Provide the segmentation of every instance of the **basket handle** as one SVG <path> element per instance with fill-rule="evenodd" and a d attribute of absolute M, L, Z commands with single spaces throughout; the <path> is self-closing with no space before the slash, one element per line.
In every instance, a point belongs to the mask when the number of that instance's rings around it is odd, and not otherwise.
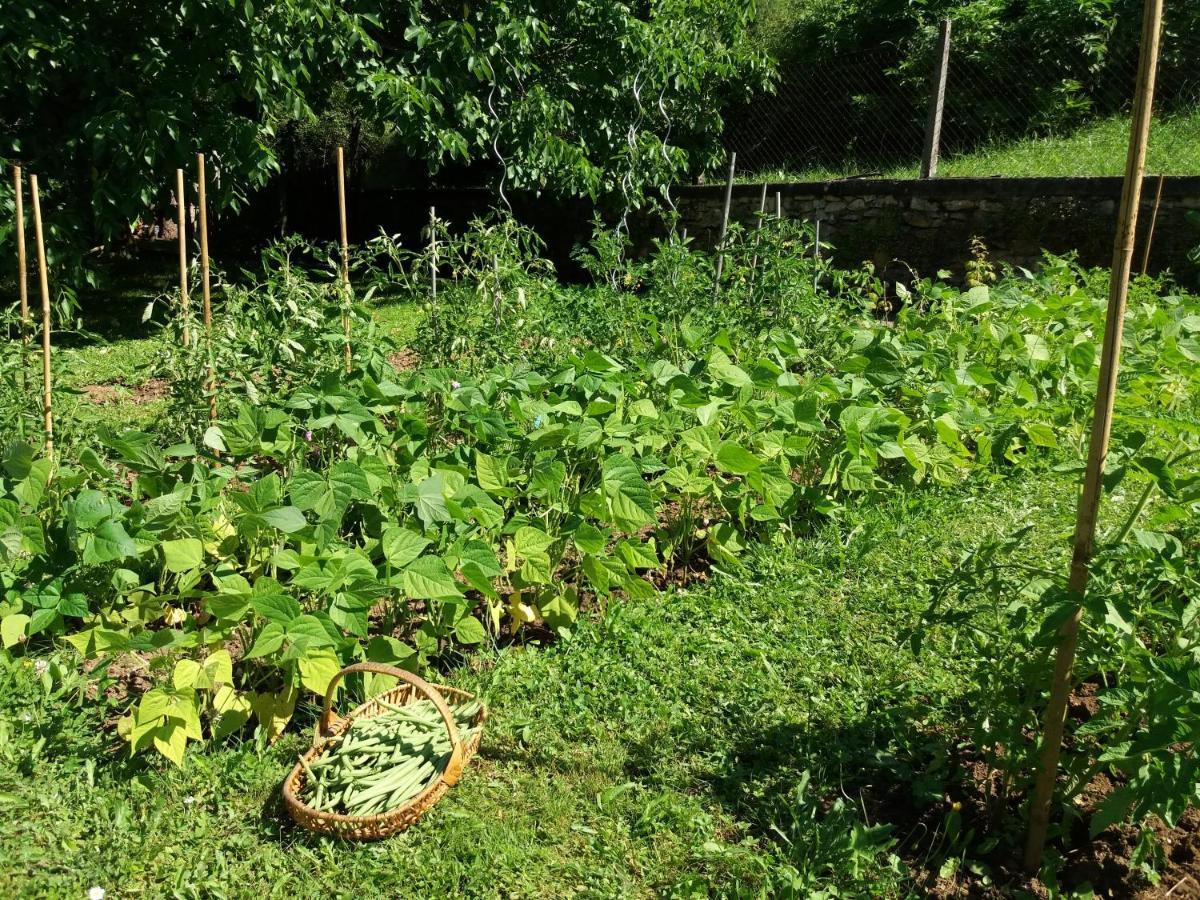
<path fill-rule="evenodd" d="M 441 778 L 449 786 L 453 786 L 462 775 L 464 749 L 453 714 L 441 693 L 431 684 L 413 673 L 387 664 L 371 662 L 359 662 L 343 668 L 329 683 L 324 701 L 323 710 L 314 737 L 314 747 L 327 735 L 336 715 L 331 710 L 337 684 L 348 674 L 364 672 L 393 676 L 410 685 L 425 695 L 436 707 L 448 729 L 451 746 L 451 757 Z"/>

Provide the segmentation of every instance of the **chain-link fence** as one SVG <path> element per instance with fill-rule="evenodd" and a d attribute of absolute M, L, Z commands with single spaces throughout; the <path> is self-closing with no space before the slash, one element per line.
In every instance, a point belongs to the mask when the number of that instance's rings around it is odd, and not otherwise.
<path fill-rule="evenodd" d="M 1070 50 L 1052 58 L 1020 46 L 986 54 L 955 46 L 951 38 L 938 171 L 945 176 L 1114 175 L 1122 173 L 1138 56 L 1136 43 L 1107 48 L 1102 59 L 1070 58 Z M 915 177 L 919 173 L 934 86 L 937 54 L 931 50 L 914 59 L 892 45 L 822 63 L 784 67 L 776 89 L 744 106 L 726 111 L 726 146 L 737 154 L 741 175 L 813 179 L 864 176 Z M 1200 49 L 1199 38 L 1165 40 L 1158 76 L 1157 116 L 1149 154 L 1149 170 L 1171 174 L 1200 174 Z"/>

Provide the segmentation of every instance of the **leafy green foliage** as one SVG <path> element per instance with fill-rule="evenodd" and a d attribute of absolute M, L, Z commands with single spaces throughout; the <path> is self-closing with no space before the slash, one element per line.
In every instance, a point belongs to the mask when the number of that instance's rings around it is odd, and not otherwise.
<path fill-rule="evenodd" d="M 733 1 L 658 0 L 638 7 L 602 2 L 566 3 L 546 0 L 515 10 L 499 0 L 449 8 L 435 3 L 311 0 L 263 3 L 202 0 L 166 7 L 143 0 L 118 7 L 90 0 L 48 10 L 32 0 L 18 0 L 0 26 L 0 106 L 11 113 L 0 128 L 0 160 L 20 160 L 42 175 L 50 242 L 57 256 L 78 262 L 81 249 L 126 236 L 137 221 L 169 207 L 172 168 L 192 170 L 196 151 L 210 153 L 209 202 L 214 212 L 239 206 L 272 175 L 304 127 L 326 112 L 351 152 L 393 152 L 436 169 L 475 164 L 501 189 L 514 187 L 617 198 L 638 206 L 686 173 L 701 170 L 719 154 L 723 103 L 767 83 L 767 58 L 748 38 L 753 8 Z M 11 202 L 11 179 L 0 179 L 0 206 Z M 0 230 L 0 249 L 7 248 L 10 232 Z M 365 125 L 373 140 L 360 140 Z"/>
<path fill-rule="evenodd" d="M 173 417 L 162 435 L 109 428 L 66 444 L 54 468 L 27 441 L 10 445 L 0 483 L 0 639 L 14 655 L 61 637 L 91 663 L 105 666 L 128 654 L 147 661 L 151 687 L 128 698 L 119 730 L 131 747 L 183 763 L 190 743 L 221 740 L 255 727 L 262 743 L 279 739 L 307 696 L 321 693 L 341 664 L 368 658 L 416 669 L 450 666 L 464 654 L 550 632 L 574 641 L 596 610 L 654 598 L 660 587 L 709 568 L 738 577 L 756 546 L 791 533 L 813 533 L 868 501 L 1000 474 L 1037 459 L 1072 460 L 1085 447 L 1107 278 L 1050 256 L 1037 274 L 994 271 L 980 247 L 967 291 L 933 278 L 885 286 L 869 267 L 842 273 L 817 258 L 807 229 L 781 221 L 729 232 L 720 284 L 711 258 L 672 235 L 646 260 L 632 261 L 620 233 L 600 233 L 581 258 L 596 280 L 589 288 L 558 286 L 530 234 L 501 218 L 458 238 L 439 230 L 436 250 L 411 255 L 383 237 L 356 253 L 357 302 L 341 293 L 328 252 L 293 241 L 268 250 L 260 272 L 217 284 L 212 335 L 193 323 L 190 348 L 173 338 L 161 364 L 172 376 Z M 1149 478 L 1178 510 L 1154 526 L 1122 529 L 1140 550 L 1111 556 L 1112 603 L 1088 611 L 1116 635 L 1149 635 L 1119 699 L 1159 723 L 1182 702 L 1177 659 L 1191 628 L 1185 592 L 1160 611 L 1167 586 L 1187 585 L 1191 483 L 1171 447 L 1192 434 L 1178 422 L 1195 401 L 1197 300 L 1149 278 L 1135 283 L 1126 334 L 1120 452 L 1112 458 L 1112 482 Z M 964 694 L 990 715 L 965 724 L 1018 790 L 1027 748 L 1016 750 L 1038 704 L 1039 669 L 1063 598 L 1053 582 L 1013 588 L 1028 604 L 1008 604 L 988 628 L 981 617 L 1010 589 L 984 570 L 1000 556 L 982 550 L 961 594 L 928 614 L 927 630 L 953 624 L 982 662 Z M 1120 769 L 1132 789 L 1105 814 L 1178 814 L 1187 800 L 1167 786 L 1180 770 L 1158 743 L 1162 735 L 1116 715 L 1079 730 L 1080 764 Z M 797 841 L 831 840 L 819 853 L 793 861 L 802 879 L 821 866 L 865 867 L 891 844 L 890 832 L 862 827 L 847 808 L 818 820 L 819 804 L 801 789 L 776 824 Z M 396 295 L 431 306 L 416 338 L 420 367 L 371 327 L 365 302 Z M 342 314 L 352 317 L 353 371 L 344 371 Z M 1126 743 L 1154 765 L 1129 773 L 1133 757 L 1111 755 Z M 1108 644 L 1096 647 L 1093 671 L 1114 671 Z M 441 277 L 435 302 L 428 275 L 435 263 Z M 209 359 L 219 375 L 215 389 L 206 384 Z M 217 399 L 218 421 L 207 421 L 208 399 Z"/>

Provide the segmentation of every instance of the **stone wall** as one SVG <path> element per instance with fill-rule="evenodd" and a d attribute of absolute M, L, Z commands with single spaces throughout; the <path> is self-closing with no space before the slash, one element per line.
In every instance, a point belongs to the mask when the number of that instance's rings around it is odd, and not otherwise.
<path fill-rule="evenodd" d="M 1121 187 L 1120 178 L 946 178 L 930 180 L 855 180 L 769 185 L 768 208 L 774 210 L 775 192 L 780 192 L 784 216 L 821 222 L 822 239 L 832 244 L 836 264 L 851 268 L 868 259 L 891 277 L 906 278 L 908 266 L 930 276 L 942 268 L 961 275 L 972 236 L 984 239 L 995 260 L 1027 267 L 1036 266 L 1043 248 L 1059 254 L 1077 251 L 1083 264 L 1109 266 Z M 409 246 L 417 245 L 431 205 L 459 231 L 475 216 L 484 215 L 495 202 L 495 193 L 484 189 L 450 189 L 352 191 L 349 201 L 352 241 L 373 237 L 381 229 L 399 234 Z M 1200 211 L 1200 177 L 1167 178 L 1150 260 L 1153 272 L 1169 268 L 1192 286 L 1200 275 L 1187 253 L 1200 244 L 1200 226 L 1187 220 L 1188 211 Z M 510 191 L 515 215 L 542 234 L 548 255 L 567 278 L 583 276 L 571 259 L 572 250 L 591 235 L 594 207 L 584 200 L 559 201 Z M 719 233 L 724 194 L 723 185 L 677 187 L 671 192 L 684 225 L 701 246 L 711 246 Z M 290 229 L 327 241 L 336 238 L 331 191 L 317 195 L 289 196 L 285 211 Z M 751 225 L 759 208 L 762 185 L 735 185 L 731 218 Z M 637 247 L 643 252 L 662 230 L 661 220 L 643 215 L 629 219 Z M 1135 263 L 1139 266 L 1156 185 L 1154 179 L 1147 179 Z M 278 222 L 281 206 L 269 202 L 265 221 Z"/>
<path fill-rule="evenodd" d="M 870 259 L 879 269 L 899 275 L 908 265 L 925 275 L 944 268 L 961 275 L 971 237 L 982 237 L 996 260 L 1027 267 L 1035 267 L 1044 249 L 1057 253 L 1077 251 L 1083 264 L 1105 266 L 1111 263 L 1116 213 L 1123 183 L 1120 178 L 949 178 L 929 180 L 851 180 L 822 183 L 794 183 L 768 187 L 768 210 L 775 210 L 775 191 L 780 193 L 784 216 L 821 222 L 821 240 L 833 243 L 836 262 L 845 268 Z M 1188 211 L 1200 212 L 1200 177 L 1168 177 L 1165 182 L 1152 250 L 1150 269 L 1157 272 L 1168 268 L 1190 282 L 1200 274 L 1188 258 L 1189 251 L 1200 245 L 1200 225 L 1187 220 Z M 719 233 L 724 196 L 723 185 L 683 187 L 674 193 L 684 227 L 704 245 L 711 245 Z M 730 219 L 751 225 L 760 206 L 761 185 L 747 184 L 735 186 Z M 1146 179 L 1135 264 L 1140 268 L 1157 178 Z"/>

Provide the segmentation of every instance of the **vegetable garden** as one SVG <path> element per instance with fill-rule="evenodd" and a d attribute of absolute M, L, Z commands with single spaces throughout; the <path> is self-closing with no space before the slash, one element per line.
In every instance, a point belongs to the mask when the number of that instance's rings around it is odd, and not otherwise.
<path fill-rule="evenodd" d="M 199 232 L 190 236 L 184 174 L 177 172 L 179 282 L 143 306 L 136 375 L 124 363 L 130 350 L 71 322 L 70 290 L 56 310 L 49 281 L 82 271 L 79 256 L 49 261 L 37 179 L 30 180 L 40 328 L 27 294 L 23 179 L 14 178 L 20 309 L 5 311 L 0 376 L 0 805 L 12 822 L 0 839 L 0 883 L 14 896 L 362 894 L 430 896 L 1199 896 L 1200 572 L 1200 299 L 1166 277 L 1128 277 L 1154 80 L 1145 51 L 1113 272 L 1047 254 L 1036 272 L 993 263 L 982 238 L 964 247 L 965 284 L 944 273 L 887 280 L 870 265 L 838 268 L 813 226 L 764 213 L 749 227 L 727 223 L 713 251 L 699 249 L 669 214 L 648 252 L 636 254 L 626 221 L 596 226 L 575 257 L 588 283 L 562 282 L 536 234 L 501 210 L 456 230 L 432 213 L 420 247 L 387 235 L 348 243 L 342 149 L 337 150 L 340 243 L 279 238 L 235 272 L 209 258 L 205 158 L 199 157 Z M 80 380 L 92 368 L 153 389 L 144 408 Z M 629 210 L 651 181 L 618 177 Z M 729 6 L 727 27 L 741 38 L 748 19 Z M 1157 33 L 1161 8 L 1150 0 L 1144 34 Z M 546 29 L 533 17 L 513 37 Z"/>
<path fill-rule="evenodd" d="M 354 250 L 351 271 L 359 300 L 348 307 L 336 271 L 322 272 L 323 251 L 294 240 L 267 249 L 259 273 L 218 282 L 211 326 L 181 317 L 177 303 L 154 305 L 164 330 L 155 370 L 171 379 L 169 408 L 153 430 L 76 432 L 62 422 L 54 460 L 39 452 L 37 408 L 12 402 L 3 463 L 3 632 L 11 678 L 32 660 L 48 693 L 86 705 L 84 684 L 98 685 L 135 770 L 160 771 L 159 757 L 184 768 L 231 741 L 265 748 L 311 718 L 307 710 L 343 664 L 366 660 L 437 674 L 547 640 L 563 651 L 633 600 L 666 606 L 710 579 L 743 579 L 756 548 L 806 541 L 893 497 L 951 493 L 1044 471 L 1077 471 L 1086 438 L 1107 277 L 1049 257 L 1040 273 L 996 272 L 979 250 L 971 289 L 923 278 L 892 300 L 871 270 L 836 271 L 814 254 L 808 226 L 767 218 L 759 229 L 730 228 L 716 302 L 714 258 L 672 235 L 639 263 L 605 230 L 580 255 L 595 280 L 587 289 L 558 284 L 529 232 L 500 217 L 411 252 L 384 236 Z M 1140 494 L 1099 554 L 1079 680 L 1093 687 L 1100 710 L 1077 728 L 1069 752 L 1069 797 L 1103 772 L 1121 783 L 1092 819 L 1093 826 L 1153 815 L 1175 823 L 1193 798 L 1190 673 L 1194 650 L 1195 407 L 1200 301 L 1162 282 L 1138 280 L 1128 316 L 1118 437 L 1107 478 Z M 993 801 L 1002 812 L 1025 791 L 1055 625 L 1069 604 L 1056 572 L 1023 559 L 1020 532 L 984 542 L 933 581 L 928 609 L 894 628 L 919 653 L 949 655 L 963 683 L 944 711 L 972 756 L 998 774 Z M 407 353 L 369 317 L 379 299 L 424 307 Z M 20 390 L 20 345 L 11 343 L 4 382 Z M 368 696 L 390 684 L 386 676 L 368 675 L 349 690 Z M 345 372 L 342 315 L 351 313 L 353 362 Z M 442 270 L 436 300 L 430 299 L 430 253 Z"/>

